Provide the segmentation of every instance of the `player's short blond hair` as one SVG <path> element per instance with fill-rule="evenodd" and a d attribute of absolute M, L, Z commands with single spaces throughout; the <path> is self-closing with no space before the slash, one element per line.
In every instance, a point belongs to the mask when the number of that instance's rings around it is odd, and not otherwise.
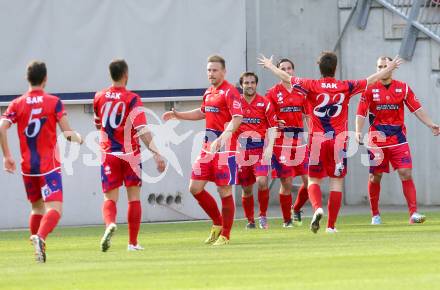
<path fill-rule="evenodd" d="M 210 55 L 207 60 L 208 63 L 213 62 L 219 63 L 221 64 L 223 69 L 226 67 L 225 63 L 225 59 L 219 55 Z"/>

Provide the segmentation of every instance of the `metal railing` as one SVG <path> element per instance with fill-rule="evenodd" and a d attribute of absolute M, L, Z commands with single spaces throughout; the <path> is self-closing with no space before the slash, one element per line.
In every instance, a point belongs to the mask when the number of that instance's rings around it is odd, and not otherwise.
<path fill-rule="evenodd" d="M 375 0 L 379 3 L 390 10 L 399 15 L 409 22 L 415 27 L 439 43 L 440 43 L 440 0 Z"/>
<path fill-rule="evenodd" d="M 404 33 L 399 53 L 400 56 L 407 60 L 411 59 L 414 53 L 418 32 L 421 31 L 433 40 L 440 44 L 440 0 L 374 0 L 387 9 L 403 18 L 407 22 Z M 358 16 L 357 19 L 357 26 L 361 29 L 365 29 L 367 22 L 372 0 L 358 0 L 357 7 Z"/>

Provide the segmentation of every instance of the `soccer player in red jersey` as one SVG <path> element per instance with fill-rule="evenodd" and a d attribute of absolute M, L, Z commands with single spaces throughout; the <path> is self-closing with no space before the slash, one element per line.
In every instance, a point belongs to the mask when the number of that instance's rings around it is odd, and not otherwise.
<path fill-rule="evenodd" d="M 253 184 L 257 181 L 258 189 L 258 200 L 260 209 L 259 216 L 259 227 L 262 229 L 268 229 L 268 224 L 266 216 L 269 200 L 268 176 L 273 149 L 278 123 L 273 106 L 268 99 L 256 93 L 258 81 L 258 76 L 252 72 L 245 72 L 240 77 L 240 84 L 243 89 L 243 94 L 241 98 L 243 117 L 242 123 L 237 131 L 239 147 L 238 163 L 239 167 L 238 176 L 238 180 L 243 189 L 242 196 L 242 203 L 245 215 L 248 220 L 247 229 L 255 229 L 254 210 Z"/>
<path fill-rule="evenodd" d="M 307 182 L 307 170 L 308 166 L 307 149 L 307 145 L 304 139 L 304 131 L 303 118 L 307 118 L 306 102 L 306 98 L 305 94 L 293 89 L 290 82 L 281 81 L 270 89 L 266 95 L 273 105 L 279 122 L 283 122 L 280 135 L 276 140 L 274 148 L 274 154 L 272 162 L 272 177 L 280 179 L 281 184 L 279 198 L 284 222 L 282 227 L 289 228 L 294 224 L 302 226 L 301 209 L 308 199 Z M 277 67 L 292 76 L 294 73 L 294 65 L 291 60 L 284 58 L 277 63 Z M 295 176 L 301 176 L 303 183 L 299 189 L 295 203 L 292 207 L 292 181 Z M 292 221 L 292 210 L 293 212 L 293 224 Z"/>
<path fill-rule="evenodd" d="M 295 88 L 305 93 L 311 110 L 311 132 L 312 136 L 309 142 L 310 153 L 308 174 L 309 178 L 308 186 L 309 198 L 314 209 L 314 213 L 310 227 L 312 233 L 317 233 L 320 227 L 320 221 L 324 213 L 322 207 L 322 195 L 320 186 L 322 179 L 328 176 L 330 180 L 330 193 L 328 203 L 328 210 L 329 214 L 326 232 L 331 233 L 337 232 L 335 225 L 342 200 L 342 192 L 344 177 L 347 171 L 346 156 L 348 113 L 348 104 L 351 97 L 365 90 L 369 84 L 374 83 L 388 73 L 395 69 L 401 64 L 402 60 L 398 57 L 391 61 L 385 69 L 370 76 L 366 79 L 360 80 L 336 80 L 334 77 L 337 65 L 337 55 L 332 52 L 323 52 L 318 61 L 322 78 L 317 80 L 293 77 L 272 64 L 272 57 L 269 59 L 263 56 L 259 57 L 259 63 L 270 70 L 284 81 L 290 81 Z"/>
<path fill-rule="evenodd" d="M 234 86 L 225 80 L 226 68 L 224 59 L 216 54 L 208 57 L 207 72 L 208 79 L 211 85 L 204 94 L 201 107 L 190 111 L 180 112 L 174 110 L 164 113 L 163 118 L 166 121 L 170 119 L 193 120 L 206 120 L 206 133 L 204 143 L 200 154 L 193 165 L 193 169 L 189 187 L 190 191 L 203 209 L 212 220 L 213 224 L 210 234 L 205 241 L 206 244 L 212 244 L 216 246 L 221 246 L 229 243 L 230 233 L 234 219 L 235 209 L 231 185 L 236 184 L 237 167 L 235 158 L 236 152 L 236 139 L 233 135 L 240 125 L 242 120 L 242 107 L 239 92 Z M 208 181 L 215 182 L 222 201 L 222 213 L 220 214 L 216 201 L 204 188 Z"/>
<path fill-rule="evenodd" d="M 406 128 L 404 122 L 404 110 L 405 106 L 423 123 L 431 130 L 435 137 L 440 134 L 439 126 L 432 121 L 409 86 L 405 83 L 392 78 L 392 73 L 390 72 L 378 81 L 369 86 L 361 97 L 357 112 L 356 123 L 356 137 L 361 144 L 361 134 L 368 112 L 370 125 L 367 145 L 370 157 L 370 170 L 368 188 L 373 225 L 381 224 L 381 219 L 379 209 L 380 183 L 384 172 L 389 173 L 389 162 L 397 172 L 402 182 L 403 192 L 409 209 L 410 223 L 423 223 L 427 217 L 417 212 L 416 190 L 412 177 L 412 160 L 410 150 L 406 136 Z M 386 69 L 391 58 L 387 57 L 380 57 L 377 61 L 377 72 Z"/>
<path fill-rule="evenodd" d="M 2 117 L 0 128 L 0 141 L 4 158 L 4 169 L 10 173 L 14 173 L 16 166 L 10 151 L 7 139 L 7 131 L 11 125 L 16 123 L 20 144 L 22 173 L 27 197 L 31 204 L 32 208 L 29 220 L 29 226 L 31 235 L 30 239 L 35 249 L 35 255 L 36 261 L 42 263 L 46 261 L 45 242 L 48 234 L 52 232 L 61 218 L 63 197 L 60 161 L 57 146 L 56 125 L 58 124 L 65 137 L 70 141 L 82 143 L 82 137 L 70 128 L 63 103 L 57 96 L 50 95 L 44 92 L 47 79 L 47 70 L 44 62 L 34 61 L 27 66 L 27 80 L 29 84 L 28 92 L 13 100 Z"/>
<path fill-rule="evenodd" d="M 101 240 L 101 249 L 104 253 L 110 248 L 112 236 L 116 229 L 117 202 L 119 197 L 119 188 L 124 184 L 126 188 L 128 197 L 128 210 L 127 215 L 129 236 L 128 251 L 134 251 L 143 250 L 137 240 L 140 227 L 141 217 L 140 189 L 142 181 L 141 176 L 142 170 L 139 137 L 152 153 L 159 172 L 164 172 L 165 164 L 152 139 L 152 135 L 147 128 L 147 122 L 145 114 L 141 109 L 143 105 L 138 95 L 126 89 L 128 78 L 128 64 L 120 59 L 111 61 L 109 69 L 113 86 L 96 93 L 93 104 L 96 128 L 101 131 L 100 145 L 102 153 L 101 177 L 104 200 L 102 211 L 106 229 Z"/>

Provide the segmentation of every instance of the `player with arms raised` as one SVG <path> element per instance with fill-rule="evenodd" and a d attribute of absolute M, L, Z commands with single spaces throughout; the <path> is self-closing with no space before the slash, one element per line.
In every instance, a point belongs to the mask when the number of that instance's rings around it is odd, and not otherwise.
<path fill-rule="evenodd" d="M 342 200 L 343 181 L 347 171 L 346 156 L 346 151 L 348 116 L 348 105 L 351 97 L 364 91 L 368 85 L 375 82 L 391 71 L 397 68 L 402 62 L 399 56 L 390 62 L 385 70 L 376 73 L 363 80 L 335 80 L 335 75 L 337 64 L 337 55 L 332 52 L 323 52 L 320 56 L 318 63 L 322 78 L 317 80 L 293 77 L 276 67 L 272 62 L 272 57 L 269 59 L 263 56 L 259 57 L 259 63 L 270 70 L 284 81 L 290 81 L 295 88 L 305 93 L 311 110 L 311 132 L 309 166 L 308 172 L 309 176 L 308 190 L 310 200 L 314 209 L 314 213 L 310 227 L 312 232 L 316 233 L 320 227 L 320 221 L 323 216 L 321 185 L 322 179 L 328 176 L 330 180 L 330 193 L 328 203 L 328 212 L 327 233 L 337 233 L 335 226 Z"/>

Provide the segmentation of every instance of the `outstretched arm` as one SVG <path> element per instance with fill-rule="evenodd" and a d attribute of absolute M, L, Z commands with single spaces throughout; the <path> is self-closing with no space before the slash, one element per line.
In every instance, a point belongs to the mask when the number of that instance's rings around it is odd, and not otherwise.
<path fill-rule="evenodd" d="M 83 144 L 83 140 L 80 134 L 72 130 L 70 126 L 68 121 L 67 116 L 63 115 L 61 118 L 58 122 L 60 129 L 63 133 L 64 137 L 69 141 L 71 142 L 75 142 L 79 144 Z"/>
<path fill-rule="evenodd" d="M 200 120 L 205 119 L 205 115 L 201 110 L 200 108 L 195 109 L 190 111 L 179 112 L 174 109 L 174 108 L 170 111 L 166 112 L 162 115 L 162 118 L 166 121 L 171 120 L 169 119 L 189 120 Z"/>
<path fill-rule="evenodd" d="M 392 61 L 388 61 L 387 63 L 387 67 L 379 72 L 377 72 L 367 77 L 367 86 L 374 83 L 379 80 L 381 79 L 391 72 L 396 69 L 403 63 L 403 59 L 402 59 L 398 56 L 396 56 Z"/>
<path fill-rule="evenodd" d="M 262 54 L 259 55 L 261 56 L 257 58 L 258 62 L 258 64 L 262 65 L 264 68 L 269 69 L 269 70 L 283 81 L 287 83 L 290 83 L 291 77 L 289 74 L 278 68 L 273 64 L 273 56 L 269 57 L 271 58 L 267 58 Z"/>
<path fill-rule="evenodd" d="M 10 127 L 11 126 L 10 122 L 6 121 L 4 119 L 0 121 L 0 143 L 4 158 L 4 170 L 10 173 L 14 173 L 14 172 L 16 168 L 15 162 L 11 154 L 7 139 L 7 131 Z"/>
<path fill-rule="evenodd" d="M 440 129 L 439 125 L 435 124 L 424 109 L 422 108 L 420 108 L 414 113 L 419 120 L 423 123 L 429 128 L 430 128 L 434 136 L 436 136 L 440 134 Z"/>
<path fill-rule="evenodd" d="M 159 172 L 163 172 L 165 169 L 165 163 L 162 156 L 161 155 L 153 140 L 153 137 L 151 132 L 148 128 L 147 126 L 142 126 L 138 132 L 139 137 L 148 149 L 152 152 L 155 163 L 156 163 L 157 169 Z"/>

